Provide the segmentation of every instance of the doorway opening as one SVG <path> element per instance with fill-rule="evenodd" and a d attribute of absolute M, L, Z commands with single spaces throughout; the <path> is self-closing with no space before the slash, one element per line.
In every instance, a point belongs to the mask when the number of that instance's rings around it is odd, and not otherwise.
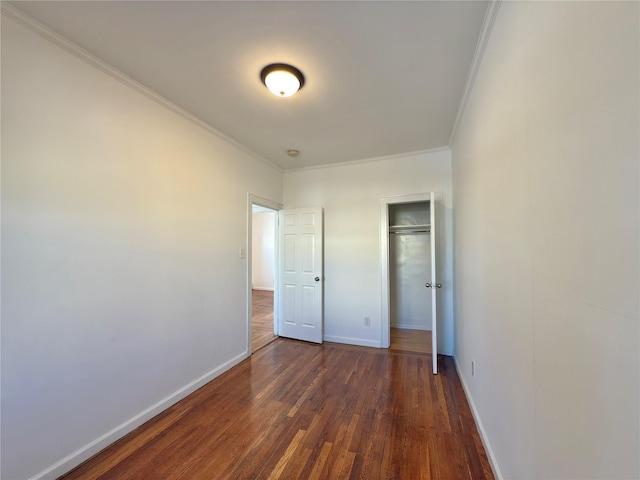
<path fill-rule="evenodd" d="M 433 372 L 437 373 L 437 316 L 436 287 L 441 288 L 436 279 L 436 214 L 435 193 L 383 198 L 381 204 L 381 253 L 383 270 L 382 291 L 383 306 L 382 313 L 382 346 L 394 350 L 430 354 L 433 360 Z"/>
<path fill-rule="evenodd" d="M 278 204 L 250 195 L 250 206 L 248 247 L 249 251 L 248 264 L 249 283 L 248 288 L 248 346 L 252 354 L 278 338 L 277 334 L 276 309 L 277 286 L 276 275 Z"/>

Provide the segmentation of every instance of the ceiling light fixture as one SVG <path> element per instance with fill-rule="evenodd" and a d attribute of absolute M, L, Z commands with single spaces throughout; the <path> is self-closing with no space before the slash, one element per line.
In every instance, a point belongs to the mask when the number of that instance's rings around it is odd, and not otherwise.
<path fill-rule="evenodd" d="M 296 93 L 304 85 L 305 81 L 303 74 L 296 68 L 290 65 L 284 64 L 270 64 L 263 68 L 260 75 L 263 84 L 275 95 L 279 97 L 288 97 Z"/>

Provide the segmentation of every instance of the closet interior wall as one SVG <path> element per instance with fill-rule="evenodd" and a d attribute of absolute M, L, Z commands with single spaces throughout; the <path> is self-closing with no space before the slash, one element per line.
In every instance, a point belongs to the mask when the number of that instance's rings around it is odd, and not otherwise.
<path fill-rule="evenodd" d="M 431 261 L 430 208 L 429 202 L 417 202 L 389 205 L 389 255 L 390 319 L 391 327 L 403 329 L 422 330 L 432 330 L 431 307 L 431 294 L 425 287 L 425 283 L 431 281 Z"/>

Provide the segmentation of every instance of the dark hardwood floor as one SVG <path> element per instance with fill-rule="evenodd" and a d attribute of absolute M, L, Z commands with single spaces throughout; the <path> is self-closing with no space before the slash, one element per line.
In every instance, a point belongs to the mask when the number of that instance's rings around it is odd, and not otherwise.
<path fill-rule="evenodd" d="M 252 290 L 252 331 L 251 336 L 252 352 L 255 352 L 273 341 L 278 337 L 274 335 L 274 291 Z"/>
<path fill-rule="evenodd" d="M 79 479 L 319 479 L 493 479 L 492 473 L 451 358 L 439 357 L 439 376 L 430 374 L 431 355 L 326 343 L 315 345 L 280 338 L 258 351 L 248 359 L 184 399 L 65 476 L 64 480 Z"/>
<path fill-rule="evenodd" d="M 390 330 L 390 349 L 397 352 L 432 353 L 432 349 L 431 340 L 432 340 L 431 331 L 418 330 L 400 329 L 392 327 Z"/>

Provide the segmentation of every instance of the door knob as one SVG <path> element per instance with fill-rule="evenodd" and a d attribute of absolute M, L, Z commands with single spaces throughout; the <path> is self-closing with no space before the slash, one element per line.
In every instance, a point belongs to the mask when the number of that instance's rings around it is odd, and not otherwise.
<path fill-rule="evenodd" d="M 442 288 L 442 284 L 440 283 L 433 284 L 429 282 L 428 281 L 425 285 L 426 288 Z"/>
<path fill-rule="evenodd" d="M 432 288 L 432 284 L 428 282 L 425 284 L 426 289 L 427 288 Z"/>
<path fill-rule="evenodd" d="M 440 283 L 438 283 L 434 286 L 437 288 L 442 288 L 442 284 Z"/>
<path fill-rule="evenodd" d="M 313 279 L 317 282 L 321 281 L 319 280 L 321 279 L 317 276 Z"/>

